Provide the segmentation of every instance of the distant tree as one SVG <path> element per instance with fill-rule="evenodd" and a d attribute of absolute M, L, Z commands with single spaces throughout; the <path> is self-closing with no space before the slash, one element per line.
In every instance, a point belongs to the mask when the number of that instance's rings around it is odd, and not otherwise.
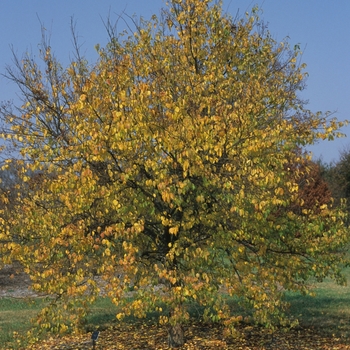
<path fill-rule="evenodd" d="M 0 171 L 0 190 L 7 199 L 7 201 L 11 202 L 13 207 L 15 201 L 17 197 L 16 190 L 21 186 L 19 185 L 21 178 L 18 172 L 17 162 L 14 160 L 5 164 Z"/>
<path fill-rule="evenodd" d="M 16 238 L 5 246 L 22 264 L 30 275 L 36 290 L 57 296 L 50 307 L 44 309 L 39 319 L 44 326 L 57 332 L 78 324 L 100 291 L 94 276 L 98 274 L 104 278 L 106 291 L 113 302 L 122 307 L 117 319 L 131 314 L 143 318 L 149 310 L 160 312 L 160 322 L 170 324 L 169 343 L 173 348 L 184 343 L 183 324 L 189 320 L 188 302 L 197 302 L 205 307 L 204 318 L 232 326 L 242 318 L 233 317 L 226 302 L 226 295 L 237 296 L 244 306 L 253 310 L 255 319 L 267 325 L 283 322 L 283 295 L 287 290 L 308 292 L 308 278 L 315 276 L 321 280 L 328 275 L 342 282 L 340 269 L 344 260 L 342 248 L 349 240 L 343 224 L 344 214 L 340 208 L 334 209 L 322 200 L 309 200 L 307 178 L 311 171 L 305 166 L 306 156 L 295 150 L 320 138 L 335 137 L 341 124 L 306 109 L 297 93 L 304 88 L 304 66 L 297 65 L 299 50 L 289 50 L 287 41 L 279 45 L 260 24 L 256 12 L 236 22 L 222 13 L 221 4 L 212 4 L 206 0 L 171 0 L 161 19 L 155 17 L 136 26 L 134 35 L 117 36 L 109 26 L 110 41 L 106 48 L 98 48 L 99 58 L 93 66 L 78 55 L 68 68 L 63 69 L 44 40 L 41 51 L 43 62 L 39 63 L 27 56 L 15 62 L 16 67 L 7 69 L 7 77 L 17 83 L 23 97 L 23 105 L 16 109 L 5 105 L 0 114 L 8 126 L 2 137 L 11 136 L 23 159 L 19 174 L 27 193 L 16 206 L 9 233 L 16 232 Z M 132 284 L 135 290 L 133 300 L 123 297 Z"/>
<path fill-rule="evenodd" d="M 350 150 L 344 149 L 340 154 L 339 160 L 335 162 L 328 164 L 321 164 L 323 174 L 322 175 L 328 185 L 330 189 L 336 205 L 340 205 L 342 200 L 346 199 L 347 207 L 348 212 L 350 209 L 349 203 L 350 199 Z"/>
<path fill-rule="evenodd" d="M 8 248 L 8 244 L 16 240 L 16 235 L 14 231 L 10 234 L 8 231 L 14 219 L 16 205 L 20 203 L 21 197 L 24 189 L 21 185 L 22 180 L 19 171 L 19 167 L 16 160 L 14 160 L 5 162 L 0 170 L 0 221 L 2 228 L 0 238 L 0 269 L 5 264 L 11 263 L 11 252 Z"/>
<path fill-rule="evenodd" d="M 303 176 L 298 180 L 299 194 L 303 204 L 300 208 L 303 209 L 313 210 L 317 213 L 321 212 L 324 205 L 331 205 L 332 198 L 332 194 L 328 184 L 323 177 L 320 165 L 316 163 L 311 161 L 307 161 L 303 166 L 302 172 Z"/>

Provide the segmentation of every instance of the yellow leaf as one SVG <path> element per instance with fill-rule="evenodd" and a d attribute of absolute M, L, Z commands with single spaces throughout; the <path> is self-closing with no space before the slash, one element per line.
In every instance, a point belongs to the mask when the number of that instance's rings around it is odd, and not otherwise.
<path fill-rule="evenodd" d="M 169 233 L 175 235 L 177 235 L 178 231 L 179 231 L 179 227 L 177 226 L 173 226 L 175 227 L 171 227 L 169 230 Z"/>

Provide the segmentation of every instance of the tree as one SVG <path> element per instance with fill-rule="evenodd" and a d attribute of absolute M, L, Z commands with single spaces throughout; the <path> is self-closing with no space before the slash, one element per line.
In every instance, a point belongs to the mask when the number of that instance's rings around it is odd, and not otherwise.
<path fill-rule="evenodd" d="M 350 170 L 349 166 L 350 162 L 350 154 L 349 150 L 345 149 L 340 153 L 339 161 L 328 164 L 321 164 L 323 171 L 323 176 L 329 187 L 332 193 L 336 205 L 340 205 L 341 201 L 345 199 L 347 204 L 347 211 L 349 211 L 350 185 Z"/>
<path fill-rule="evenodd" d="M 131 313 L 140 318 L 155 308 L 160 314 L 160 322 L 169 324 L 169 344 L 175 348 L 184 342 L 183 325 L 189 318 L 187 302 L 196 301 L 205 307 L 204 318 L 222 322 L 229 327 L 240 321 L 241 317 L 233 317 L 226 302 L 226 295 L 236 296 L 245 307 L 252 309 L 256 321 L 269 325 L 283 322 L 283 293 L 288 290 L 308 292 L 308 278 L 315 276 L 321 280 L 328 275 L 342 282 L 340 269 L 344 260 L 342 248 L 349 240 L 343 225 L 344 212 L 327 205 L 294 210 L 296 206 L 304 207 L 297 181 L 306 176 L 305 155 L 296 150 L 319 139 L 335 137 L 341 124 L 333 120 L 327 122 L 327 116 L 307 110 L 297 93 L 304 88 L 304 66 L 298 64 L 299 49 L 290 50 L 287 42 L 277 43 L 259 21 L 256 11 L 237 21 L 222 13 L 221 3 L 212 4 L 207 0 L 172 0 L 160 19 L 156 18 L 135 24 L 135 33 L 117 35 L 109 25 L 110 43 L 104 48 L 97 47 L 99 58 L 93 66 L 77 53 L 75 60 L 64 70 L 45 39 L 42 46 L 42 66 L 29 56 L 15 60 L 16 69 L 8 68 L 6 76 L 17 84 L 23 96 L 23 105 L 18 109 L 5 105 L 0 112 L 8 127 L 3 136 L 11 136 L 22 157 L 21 178 L 28 191 L 15 208 L 12 226 L 2 233 L 9 238 L 14 231 L 17 239 L 7 244 L 13 258 L 20 261 L 33 280 L 33 289 L 58 296 L 39 318 L 43 325 L 57 332 L 78 325 L 101 288 L 94 278 L 97 274 L 104 279 L 106 291 L 114 303 L 121 306 L 118 320 Z M 134 289 L 133 300 L 122 298 L 131 285 Z"/>
<path fill-rule="evenodd" d="M 329 186 L 323 176 L 321 165 L 312 161 L 306 159 L 303 165 L 299 164 L 297 166 L 302 168 L 301 170 L 302 176 L 297 178 L 298 186 L 298 190 L 302 206 L 297 206 L 293 209 L 300 212 L 304 209 L 312 210 L 319 213 L 321 212 L 324 205 L 331 205 L 333 200 L 331 190 Z"/>

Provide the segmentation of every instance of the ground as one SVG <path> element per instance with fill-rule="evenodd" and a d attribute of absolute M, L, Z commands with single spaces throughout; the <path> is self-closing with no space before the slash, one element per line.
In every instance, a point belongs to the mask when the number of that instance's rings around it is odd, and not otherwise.
<path fill-rule="evenodd" d="M 37 294 L 33 292 L 30 288 L 30 280 L 29 276 L 22 271 L 20 269 L 17 265 L 13 265 L 9 266 L 6 266 L 2 269 L 0 269 L 0 297 L 9 297 L 18 298 L 36 296 Z"/>
<path fill-rule="evenodd" d="M 298 328 L 288 332 L 281 330 L 272 334 L 267 330 L 246 325 L 240 325 L 239 330 L 241 335 L 235 338 L 227 337 L 222 327 L 200 323 L 195 323 L 188 326 L 185 331 L 186 339 L 186 345 L 181 349 L 188 350 L 207 350 L 212 349 L 231 350 L 266 350 L 270 349 L 279 350 L 329 350 L 350 350 L 350 342 L 345 339 L 341 339 L 334 336 L 325 335 L 313 329 Z M 122 324 L 101 331 L 95 349 L 105 350 L 112 349 L 156 350 L 167 349 L 167 328 L 163 326 L 145 323 L 136 324 Z M 8 266 L 0 271 L 0 297 L 6 297 L 21 298 L 36 295 L 29 289 L 30 281 L 28 276 L 13 266 Z M 37 349 L 56 349 L 60 350 L 75 349 L 92 349 L 91 333 L 56 338 L 52 338 L 28 348 L 32 350 Z"/>
<path fill-rule="evenodd" d="M 279 350 L 350 350 L 350 345 L 344 344 L 344 341 L 335 337 L 325 337 L 309 329 L 296 329 L 287 333 L 280 331 L 276 332 L 273 336 L 266 331 L 258 328 L 246 327 L 241 327 L 242 335 L 238 338 L 234 339 L 225 337 L 221 327 L 213 326 L 202 324 L 193 324 L 186 329 L 186 343 L 182 350 L 269 350 L 267 349 Z M 105 350 L 111 349 L 130 350 L 157 350 L 168 349 L 166 341 L 167 337 L 167 331 L 165 327 L 153 325 L 142 324 L 125 325 L 108 330 L 102 331 L 96 344 L 96 349 Z M 56 339 L 51 339 L 46 342 L 40 344 L 40 349 L 56 349 L 60 350 L 73 349 L 91 349 L 92 345 L 91 337 L 91 333 L 79 336 Z M 37 345 L 27 349 L 33 350 L 37 349 Z"/>

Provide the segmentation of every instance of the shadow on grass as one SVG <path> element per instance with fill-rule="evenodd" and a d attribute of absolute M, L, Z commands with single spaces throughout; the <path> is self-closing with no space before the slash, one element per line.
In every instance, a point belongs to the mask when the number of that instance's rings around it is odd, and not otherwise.
<path fill-rule="evenodd" d="M 315 329 L 330 335 L 335 334 L 344 337 L 349 337 L 350 333 L 350 312 L 349 308 L 350 298 L 350 292 L 348 297 L 341 297 L 337 295 L 328 296 L 320 295 L 316 295 L 315 297 L 302 295 L 292 294 L 287 295 L 286 299 L 290 304 L 290 308 L 287 313 L 288 316 L 298 319 L 301 326 Z"/>
<path fill-rule="evenodd" d="M 350 312 L 347 311 L 347 306 L 350 302 L 350 296 L 342 298 L 337 295 L 324 296 L 318 295 L 314 297 L 304 295 L 288 293 L 285 300 L 291 305 L 286 315 L 294 319 L 299 319 L 301 326 L 306 327 L 328 329 L 332 332 L 337 329 L 340 323 L 349 323 L 349 331 L 350 329 Z M 85 321 L 87 331 L 91 331 L 98 328 L 102 330 L 119 323 L 116 317 L 120 309 L 116 306 L 107 298 L 100 298 L 92 306 L 91 310 Z M 233 314 L 248 316 L 252 316 L 252 311 L 244 308 L 236 297 L 227 297 L 227 302 Z M 187 307 L 191 320 L 195 322 L 201 322 L 203 319 L 204 307 L 194 302 L 188 302 Z M 145 321 L 157 324 L 160 316 L 169 314 L 169 310 L 165 304 L 159 304 L 163 311 L 161 312 L 156 311 L 148 312 Z M 129 324 L 140 322 L 139 318 L 132 316 L 125 316 L 122 322 Z"/>

